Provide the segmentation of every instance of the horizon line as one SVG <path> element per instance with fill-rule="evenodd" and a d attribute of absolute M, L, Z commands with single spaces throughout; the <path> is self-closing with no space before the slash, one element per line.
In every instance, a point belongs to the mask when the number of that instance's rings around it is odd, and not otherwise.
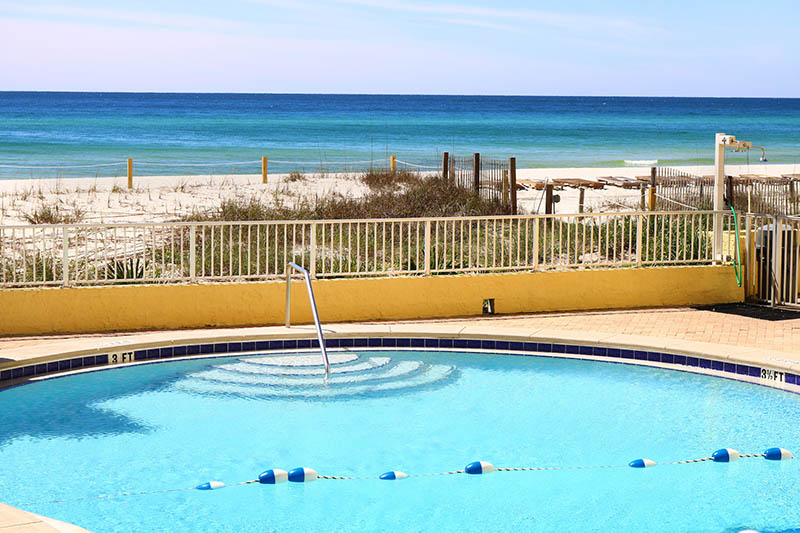
<path fill-rule="evenodd" d="M 298 96 L 423 96 L 446 97 L 521 97 L 544 98 L 684 98 L 725 99 L 784 99 L 789 100 L 800 99 L 800 96 L 710 96 L 702 95 L 692 96 L 670 95 L 628 95 L 620 94 L 616 95 L 602 94 L 588 95 L 572 94 L 563 95 L 545 94 L 489 94 L 467 93 L 460 94 L 454 93 L 389 93 L 375 92 L 353 93 L 327 92 L 262 92 L 240 91 L 172 91 L 138 90 L 123 91 L 117 90 L 26 90 L 16 89 L 12 90 L 0 89 L 0 94 L 8 93 L 71 94 L 149 94 L 172 95 L 236 95 L 283 96 L 287 95 Z"/>

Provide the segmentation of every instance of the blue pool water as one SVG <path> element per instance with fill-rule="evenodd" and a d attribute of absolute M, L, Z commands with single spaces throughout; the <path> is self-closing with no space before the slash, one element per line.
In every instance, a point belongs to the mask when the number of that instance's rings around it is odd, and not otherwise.
<path fill-rule="evenodd" d="M 713 134 L 722 131 L 767 147 L 770 163 L 795 163 L 800 161 L 800 99 L 498 96 L 248 94 L 64 93 L 40 92 L 0 92 L 0 165 L 58 165 L 107 163 L 132 158 L 137 162 L 201 163 L 260 160 L 263 155 L 271 158 L 270 171 L 285 172 L 299 165 L 285 165 L 274 161 L 305 161 L 313 164 L 298 167 L 311 172 L 320 162 L 368 160 L 394 154 L 405 161 L 437 165 L 443 150 L 466 156 L 476 152 L 493 157 L 517 156 L 519 167 L 622 166 L 625 160 L 657 160 L 664 165 L 713 164 Z M 0 178 L 113 175 L 125 174 L 124 166 L 98 169 L 25 170 L 0 167 Z M 190 173 L 259 173 L 259 164 L 231 167 L 135 166 L 135 174 L 180 175 Z M 729 163 L 746 163 L 746 154 L 730 154 Z"/>
<path fill-rule="evenodd" d="M 800 399 L 797 395 L 725 379 L 629 365 L 538 357 L 415 351 L 332 352 L 334 372 L 326 386 L 317 367 L 296 365 L 316 361 L 319 355 L 288 359 L 283 354 L 167 362 L 82 374 L 0 391 L 0 501 L 100 531 L 310 531 L 314 530 L 459 531 L 736 531 L 749 528 L 774 531 L 800 527 L 800 462 L 745 459 L 729 464 L 705 463 L 644 469 L 622 468 L 421 477 L 398 481 L 362 480 L 320 480 L 312 484 L 247 485 L 206 492 L 192 490 L 130 496 L 112 496 L 119 493 L 190 487 L 211 479 L 231 483 L 254 479 L 266 468 L 310 467 L 325 475 L 375 476 L 392 469 L 414 474 L 462 469 L 470 461 L 483 460 L 505 467 L 542 466 L 623 465 L 641 456 L 660 462 L 705 457 L 718 448 L 727 447 L 754 454 L 776 445 L 800 452 Z"/>

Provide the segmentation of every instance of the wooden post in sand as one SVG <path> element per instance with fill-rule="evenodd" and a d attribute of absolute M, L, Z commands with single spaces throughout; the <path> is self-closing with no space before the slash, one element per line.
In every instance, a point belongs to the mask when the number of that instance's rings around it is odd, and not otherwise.
<path fill-rule="evenodd" d="M 450 158 L 449 161 L 449 168 L 448 173 L 450 181 L 451 181 L 455 184 L 456 179 L 455 172 L 455 163 L 454 158 Z"/>
<path fill-rule="evenodd" d="M 516 176 L 516 158 L 512 156 L 509 160 L 510 188 L 511 198 L 511 209 L 512 215 L 517 215 L 517 199 Z"/>
<path fill-rule="evenodd" d="M 391 154 L 390 159 L 390 172 L 393 174 L 397 173 L 396 172 L 396 156 Z"/>
<path fill-rule="evenodd" d="M 128 158 L 127 161 L 127 188 L 129 189 L 133 189 L 133 162 L 132 158 Z"/>
<path fill-rule="evenodd" d="M 502 183 L 501 187 L 502 195 L 502 204 L 504 207 L 510 205 L 509 190 L 509 178 L 507 170 L 502 170 Z"/>
<path fill-rule="evenodd" d="M 475 194 L 479 194 L 480 188 L 480 153 L 474 153 L 473 160 L 473 186 Z"/>
<path fill-rule="evenodd" d="M 553 214 L 553 188 L 554 190 L 553 184 L 549 183 L 545 185 L 545 215 Z"/>
<path fill-rule="evenodd" d="M 262 182 L 263 184 L 267 184 L 268 178 L 268 159 L 266 156 L 262 156 Z"/>
<path fill-rule="evenodd" d="M 579 191 L 579 199 L 578 212 L 580 213 L 584 213 L 585 188 L 580 186 Z"/>
<path fill-rule="evenodd" d="M 442 178 L 445 180 L 449 179 L 448 178 L 449 164 L 449 152 L 444 151 L 446 152 L 443 152 L 442 161 Z"/>
<path fill-rule="evenodd" d="M 656 167 L 651 167 L 651 173 L 649 193 L 649 211 L 656 211 L 656 174 L 657 170 Z"/>

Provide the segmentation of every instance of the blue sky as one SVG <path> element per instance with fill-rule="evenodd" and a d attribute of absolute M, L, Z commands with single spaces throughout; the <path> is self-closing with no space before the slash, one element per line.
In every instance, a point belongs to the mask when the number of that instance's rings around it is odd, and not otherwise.
<path fill-rule="evenodd" d="M 483 2 L 359 0 L 95 1 L 0 0 L 0 90 L 88 90 L 135 91 L 478 94 L 725 96 L 800 97 L 800 53 L 797 48 L 797 34 L 800 29 L 797 0 L 771 0 L 762 4 L 740 1 L 595 1 L 527 2 L 503 0 Z"/>

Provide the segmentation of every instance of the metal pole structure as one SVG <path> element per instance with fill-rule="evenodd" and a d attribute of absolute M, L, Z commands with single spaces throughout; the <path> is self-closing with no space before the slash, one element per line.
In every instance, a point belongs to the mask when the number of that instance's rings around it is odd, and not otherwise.
<path fill-rule="evenodd" d="M 715 263 L 722 263 L 723 221 L 722 212 L 725 207 L 724 203 L 725 181 L 725 150 L 728 136 L 724 133 L 717 133 L 715 139 L 715 162 L 713 208 L 715 212 L 713 216 L 713 225 L 712 256 Z"/>
<path fill-rule="evenodd" d="M 285 327 L 290 327 L 291 282 L 291 269 L 297 270 L 303 274 L 308 294 L 321 352 L 325 368 L 326 376 L 330 373 L 330 364 L 320 323 L 310 277 L 309 271 L 293 262 L 289 262 L 286 271 L 286 314 Z"/>

